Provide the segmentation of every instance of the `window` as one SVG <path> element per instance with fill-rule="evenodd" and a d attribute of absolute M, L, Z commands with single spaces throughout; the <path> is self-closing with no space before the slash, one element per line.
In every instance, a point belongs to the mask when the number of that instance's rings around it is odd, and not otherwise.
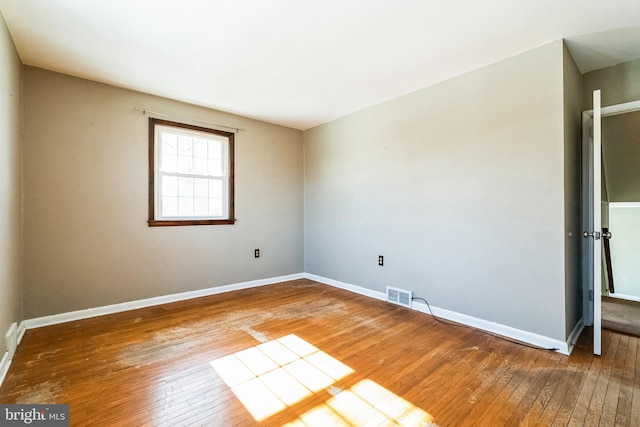
<path fill-rule="evenodd" d="M 149 226 L 201 225 L 234 224 L 234 193 L 233 158 L 234 134 L 227 132 L 163 120 L 149 118 Z"/>

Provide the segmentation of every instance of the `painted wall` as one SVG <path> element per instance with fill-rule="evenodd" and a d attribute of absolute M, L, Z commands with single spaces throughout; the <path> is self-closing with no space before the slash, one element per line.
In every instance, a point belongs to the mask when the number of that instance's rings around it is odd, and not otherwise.
<path fill-rule="evenodd" d="M 581 231 L 581 156 L 582 134 L 581 101 L 582 89 L 581 75 L 568 49 L 564 45 L 563 52 L 564 124 L 564 185 L 565 219 L 565 293 L 566 312 L 565 331 L 567 338 L 582 317 L 582 311 L 581 248 L 582 242 Z"/>
<path fill-rule="evenodd" d="M 576 184 L 565 176 L 566 165 L 575 166 L 576 159 L 565 160 L 565 150 L 571 151 L 574 129 L 565 134 L 565 121 L 573 123 L 574 117 L 565 117 L 564 94 L 573 98 L 574 84 L 565 82 L 563 44 L 557 41 L 482 69 L 305 131 L 305 272 L 379 291 L 390 285 L 414 291 L 415 296 L 426 298 L 432 305 L 564 341 L 568 331 L 565 281 L 568 275 L 573 282 L 575 265 L 567 266 L 565 256 L 573 260 L 576 245 L 565 236 L 571 230 L 577 238 L 573 200 L 565 203 L 565 184 L 570 192 Z M 385 255 L 385 267 L 377 266 L 377 255 Z M 574 72 L 568 69 L 569 82 Z"/>
<path fill-rule="evenodd" d="M 588 110 L 592 109 L 592 94 L 593 90 L 600 89 L 602 98 L 602 107 L 628 102 L 640 100 L 640 59 L 628 62 L 583 74 L 583 93 L 582 100 L 583 110 Z"/>
<path fill-rule="evenodd" d="M 612 202 L 640 202 L 640 112 L 636 111 L 602 118 L 602 158 L 608 192 L 608 200 Z"/>
<path fill-rule="evenodd" d="M 303 148 L 301 131 L 291 129 L 30 67 L 24 67 L 24 106 L 25 142 L 24 149 L 25 269 L 24 292 L 25 316 L 30 318 L 169 294 L 303 272 Z M 148 116 L 134 110 L 134 105 L 199 122 L 216 123 L 243 128 L 236 136 L 235 159 L 236 188 L 235 201 L 237 224 L 224 226 L 148 227 Z M 253 258 L 253 248 L 261 248 L 261 258 Z"/>
<path fill-rule="evenodd" d="M 0 211 L 0 337 L 0 360 L 6 350 L 4 336 L 13 322 L 20 322 L 22 318 L 21 286 L 22 280 L 22 170 L 22 102 L 21 75 L 22 69 L 20 60 L 3 18 L 0 13 Z"/>
<path fill-rule="evenodd" d="M 615 291 L 616 294 L 621 294 L 631 296 L 640 299 L 640 203 L 614 203 L 609 207 L 611 229 L 613 236 L 610 242 Z"/>

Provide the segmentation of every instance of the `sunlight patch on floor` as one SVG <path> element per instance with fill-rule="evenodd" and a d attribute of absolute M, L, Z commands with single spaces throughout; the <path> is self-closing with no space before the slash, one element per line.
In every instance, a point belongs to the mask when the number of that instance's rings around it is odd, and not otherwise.
<path fill-rule="evenodd" d="M 334 426 L 408 426 L 435 427 L 434 418 L 430 414 L 398 396 L 371 380 L 366 379 L 359 382 L 347 390 L 340 392 L 336 396 L 317 406 L 285 426 L 290 427 L 320 427 L 329 425 Z"/>
<path fill-rule="evenodd" d="M 300 401 L 316 392 L 326 388 L 355 371 L 295 335 L 289 335 L 215 360 L 210 363 L 220 376 L 257 421 L 263 420 Z"/>
<path fill-rule="evenodd" d="M 269 341 L 210 362 L 212 366 L 257 422 L 262 421 L 318 392 L 331 388 L 337 382 L 356 371 L 295 335 L 291 334 L 273 341 Z M 431 415 L 371 380 L 365 378 L 346 390 L 338 390 L 331 398 L 300 416 L 286 426 L 304 426 L 308 427 L 380 425 L 387 426 L 401 425 L 408 426 L 435 426 Z"/>

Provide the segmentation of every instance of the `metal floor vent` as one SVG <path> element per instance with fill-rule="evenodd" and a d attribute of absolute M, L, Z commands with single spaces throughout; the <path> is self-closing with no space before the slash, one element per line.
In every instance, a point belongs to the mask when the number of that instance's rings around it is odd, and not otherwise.
<path fill-rule="evenodd" d="M 411 309 L 412 297 L 412 292 L 405 290 L 387 286 L 386 291 L 387 301 L 392 303 L 406 307 Z"/>

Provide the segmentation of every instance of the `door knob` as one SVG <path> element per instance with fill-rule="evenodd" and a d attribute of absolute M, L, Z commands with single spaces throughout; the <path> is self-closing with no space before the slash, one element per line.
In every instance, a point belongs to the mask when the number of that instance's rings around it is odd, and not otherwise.
<path fill-rule="evenodd" d="M 599 240 L 601 235 L 601 233 L 597 231 L 590 233 L 586 231 L 583 233 L 583 237 L 587 238 L 589 237 L 593 237 L 595 241 L 596 240 Z"/>
<path fill-rule="evenodd" d="M 603 232 L 602 237 L 605 239 L 611 239 L 612 237 L 612 233 L 610 232 Z"/>

